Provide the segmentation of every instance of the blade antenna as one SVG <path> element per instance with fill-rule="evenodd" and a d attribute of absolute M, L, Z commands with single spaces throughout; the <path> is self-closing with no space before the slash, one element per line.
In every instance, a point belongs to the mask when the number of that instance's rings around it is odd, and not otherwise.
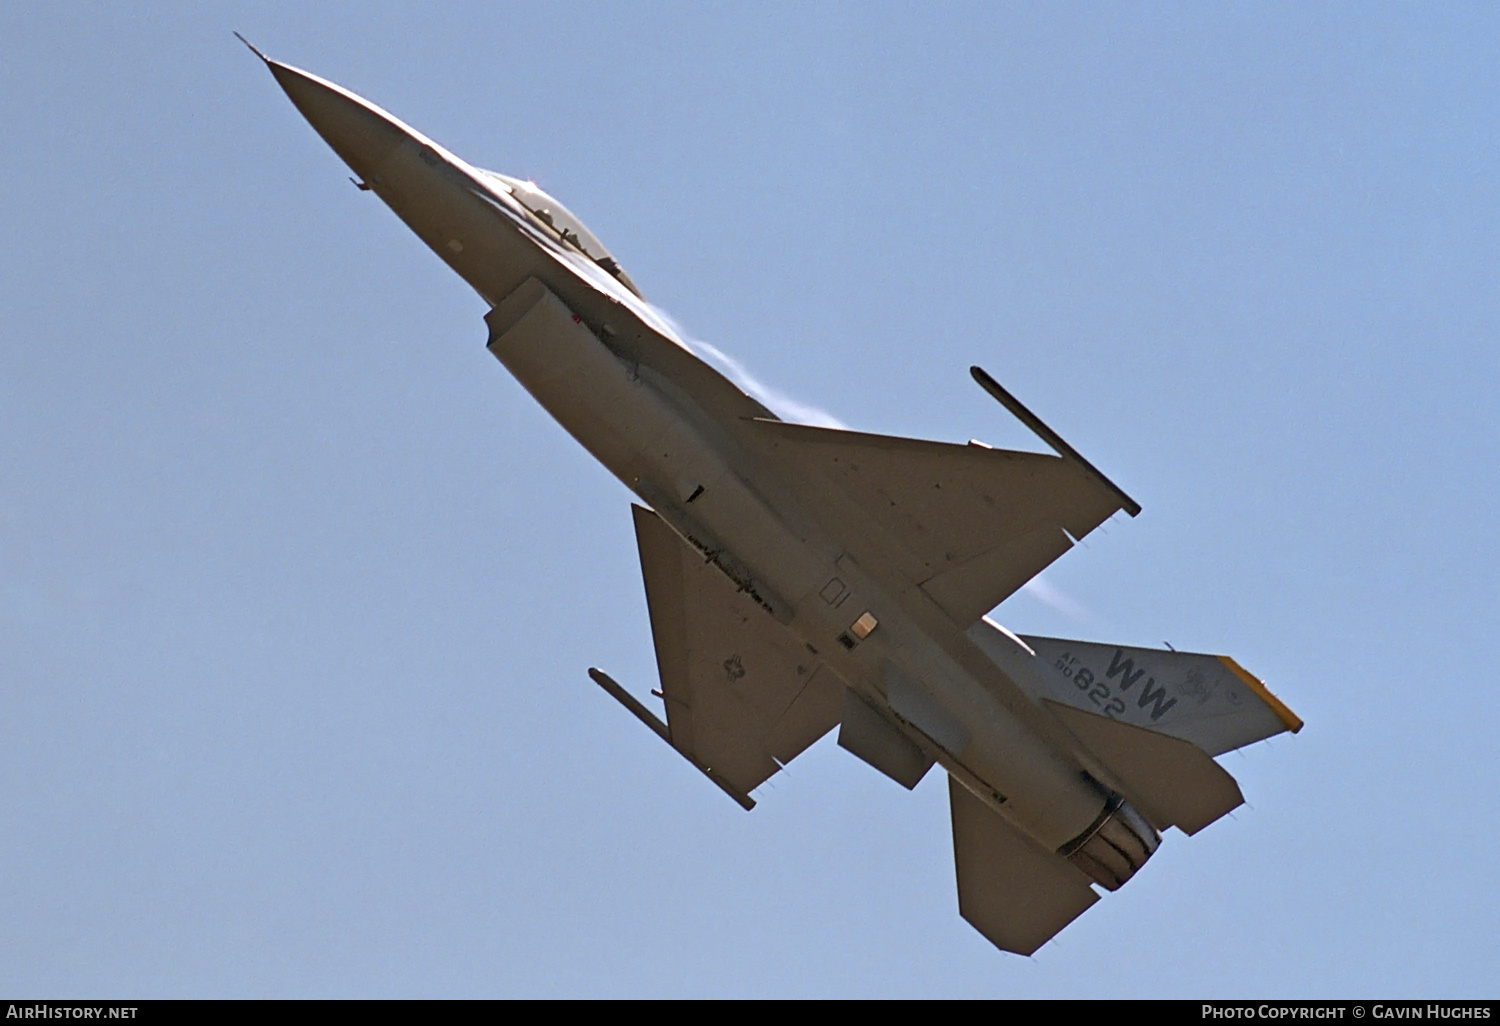
<path fill-rule="evenodd" d="M 1138 516 L 1142 507 L 1083 457 L 1040 419 L 979 366 L 971 366 L 971 374 L 976 382 L 1064 459 L 1072 462 L 1099 482 L 1119 500 L 1122 508 L 1132 517 Z"/>

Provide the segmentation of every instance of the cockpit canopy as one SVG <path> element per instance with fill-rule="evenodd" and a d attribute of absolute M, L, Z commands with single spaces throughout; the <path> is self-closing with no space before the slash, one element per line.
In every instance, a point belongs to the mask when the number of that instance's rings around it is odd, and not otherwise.
<path fill-rule="evenodd" d="M 640 292 L 615 259 L 581 221 L 559 202 L 531 182 L 523 181 L 496 172 L 480 169 L 507 191 L 539 222 L 544 225 L 561 241 L 582 253 L 623 284 L 639 298 Z"/>

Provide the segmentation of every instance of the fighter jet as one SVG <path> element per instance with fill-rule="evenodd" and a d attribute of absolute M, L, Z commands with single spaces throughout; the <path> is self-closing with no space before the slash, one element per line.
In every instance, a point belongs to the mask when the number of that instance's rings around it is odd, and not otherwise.
<path fill-rule="evenodd" d="M 475 167 L 369 102 L 330 81 L 275 61 L 251 47 L 308 122 L 354 173 L 355 185 L 379 198 L 489 304 L 487 348 L 565 429 L 641 500 L 632 510 L 659 672 L 664 721 L 599 668 L 592 679 L 743 808 L 753 808 L 752 791 L 836 726 L 838 745 L 908 790 L 936 765 L 947 773 L 960 915 L 1000 949 L 1028 956 L 1099 899 L 1129 881 L 1155 852 L 1167 827 L 1194 834 L 1243 803 L 1240 788 L 1213 757 L 1303 725 L 1261 682 L 1229 657 L 1015 634 L 985 615 L 1114 513 L 1139 514 L 1140 507 L 978 366 L 974 380 L 1040 437 L 1051 453 L 1020 452 L 787 423 L 696 356 L 595 235 L 570 211 L 531 182 Z"/>

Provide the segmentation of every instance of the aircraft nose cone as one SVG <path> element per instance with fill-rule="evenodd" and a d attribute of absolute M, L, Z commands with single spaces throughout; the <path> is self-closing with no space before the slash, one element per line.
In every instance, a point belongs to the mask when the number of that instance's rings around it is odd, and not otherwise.
<path fill-rule="evenodd" d="M 325 79 L 260 55 L 279 84 L 292 102 L 329 146 L 364 180 L 377 174 L 381 166 L 414 133 L 398 120 L 362 98 Z"/>

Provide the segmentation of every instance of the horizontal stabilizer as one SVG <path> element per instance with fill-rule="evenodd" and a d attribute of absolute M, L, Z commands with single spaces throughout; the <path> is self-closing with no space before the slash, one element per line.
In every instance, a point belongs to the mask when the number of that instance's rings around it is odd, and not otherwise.
<path fill-rule="evenodd" d="M 1089 878 L 1060 856 L 1037 845 L 950 776 L 949 785 L 959 909 L 965 919 L 1000 949 L 1027 956 L 1034 952 L 1099 899 L 1089 884 Z"/>
<path fill-rule="evenodd" d="M 716 780 L 746 794 L 839 723 L 843 707 L 844 684 L 809 649 L 714 566 L 709 564 L 650 509 L 632 506 L 667 716 L 668 741 Z"/>
<path fill-rule="evenodd" d="M 765 420 L 757 422 L 768 456 L 804 489 L 811 489 L 821 515 L 836 536 L 847 539 L 854 558 L 867 565 L 890 564 L 923 590 L 959 624 L 967 626 L 1020 587 L 1072 546 L 1072 539 L 1081 538 L 1122 507 L 1120 497 L 1094 473 L 1075 462 L 1057 456 L 845 431 Z"/>
<path fill-rule="evenodd" d="M 1096 758 L 1117 789 L 1158 828 L 1175 826 L 1191 835 L 1243 803 L 1237 783 L 1212 757 L 1302 725 L 1301 721 L 1258 681 L 1227 657 L 1127 647 L 1034 636 L 1018 637 L 984 619 L 965 632 L 1011 679 L 1054 713 L 1087 753 Z"/>
<path fill-rule="evenodd" d="M 1159 829 L 1175 826 L 1190 836 L 1242 804 L 1244 798 L 1234 778 L 1193 743 L 1050 701 L 1049 705 L 1074 735 L 1116 776 L 1124 796 Z"/>

